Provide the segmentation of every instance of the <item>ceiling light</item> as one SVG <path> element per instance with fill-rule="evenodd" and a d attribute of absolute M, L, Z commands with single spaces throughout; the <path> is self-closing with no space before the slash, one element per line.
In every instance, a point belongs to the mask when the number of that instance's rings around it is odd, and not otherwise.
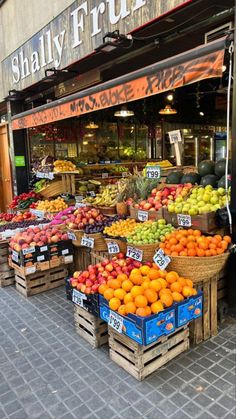
<path fill-rule="evenodd" d="M 119 110 L 114 113 L 114 116 L 118 117 L 122 117 L 124 118 L 134 116 L 134 112 L 132 110 L 128 110 L 126 106 L 124 106 Z"/>
<path fill-rule="evenodd" d="M 174 97 L 175 96 L 171 93 L 167 95 L 166 99 L 169 101 L 173 101 Z"/>
<path fill-rule="evenodd" d="M 159 114 L 164 115 L 170 115 L 177 114 L 177 110 L 172 108 L 170 105 L 166 105 L 166 107 L 165 108 L 160 110 L 159 113 Z"/>
<path fill-rule="evenodd" d="M 226 65 L 223 65 L 222 68 L 222 72 L 225 72 L 227 68 Z"/>
<path fill-rule="evenodd" d="M 122 34 L 119 33 L 119 30 L 115 30 L 115 31 L 106 33 L 103 38 L 103 43 L 94 50 L 98 52 L 100 51 L 103 52 L 110 52 L 120 47 L 124 48 L 128 48 L 132 47 L 133 43 L 133 39 L 131 34 L 126 35 Z M 106 41 L 106 38 L 112 39 L 115 41 Z"/>
<path fill-rule="evenodd" d="M 99 127 L 100 126 L 96 124 L 92 121 L 88 123 L 85 127 L 87 129 L 98 129 Z"/>
<path fill-rule="evenodd" d="M 83 141 L 83 145 L 88 145 L 88 141 Z"/>
<path fill-rule="evenodd" d="M 204 112 L 202 110 L 201 112 L 200 110 L 199 115 L 203 117 L 204 116 Z"/>

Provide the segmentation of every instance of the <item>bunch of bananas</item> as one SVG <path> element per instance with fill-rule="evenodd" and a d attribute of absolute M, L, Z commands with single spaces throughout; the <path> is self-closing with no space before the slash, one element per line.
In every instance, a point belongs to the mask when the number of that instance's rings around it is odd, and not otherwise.
<path fill-rule="evenodd" d="M 76 170 L 76 167 L 72 162 L 64 160 L 56 160 L 54 163 L 54 172 L 65 172 L 72 171 Z"/>
<path fill-rule="evenodd" d="M 93 205 L 94 206 L 99 206 L 112 207 L 116 205 L 118 192 L 118 187 L 115 183 L 111 185 L 107 185 L 103 187 L 101 187 L 101 192 L 94 197 L 89 197 L 83 200 L 83 203 L 89 203 Z"/>

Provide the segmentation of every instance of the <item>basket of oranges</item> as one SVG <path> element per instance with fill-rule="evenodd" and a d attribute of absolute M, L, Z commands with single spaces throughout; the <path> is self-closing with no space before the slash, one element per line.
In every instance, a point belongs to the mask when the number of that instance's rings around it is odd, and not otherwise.
<path fill-rule="evenodd" d="M 228 248 L 231 242 L 231 237 L 218 235 L 210 236 L 203 235 L 200 230 L 185 229 L 181 230 L 176 230 L 168 235 L 163 243 L 160 243 L 159 247 L 163 250 L 165 254 L 171 257 L 171 261 L 167 268 L 176 271 L 182 276 L 191 278 L 195 283 L 209 280 L 220 272 L 225 267 L 229 254 Z"/>

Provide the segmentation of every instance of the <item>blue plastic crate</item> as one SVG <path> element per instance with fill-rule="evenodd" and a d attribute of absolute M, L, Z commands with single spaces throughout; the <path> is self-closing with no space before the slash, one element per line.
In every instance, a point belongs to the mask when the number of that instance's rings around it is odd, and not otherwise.
<path fill-rule="evenodd" d="M 123 322 L 122 333 L 127 336 L 134 340 L 138 343 L 142 345 L 148 345 L 156 341 L 160 337 L 174 332 L 176 327 L 175 320 L 175 306 L 156 314 L 146 317 L 141 317 L 136 315 L 130 314 L 126 316 L 120 316 L 123 318 Z M 100 318 L 108 323 L 109 321 L 110 312 L 112 312 L 109 307 L 108 302 L 104 297 L 100 295 L 99 298 L 100 314 Z"/>
<path fill-rule="evenodd" d="M 176 311 L 176 327 L 179 327 L 184 325 L 193 320 L 202 316 L 203 304 L 203 295 L 202 291 L 199 291 L 198 294 L 187 299 L 182 302 L 178 303 L 175 307 Z"/>

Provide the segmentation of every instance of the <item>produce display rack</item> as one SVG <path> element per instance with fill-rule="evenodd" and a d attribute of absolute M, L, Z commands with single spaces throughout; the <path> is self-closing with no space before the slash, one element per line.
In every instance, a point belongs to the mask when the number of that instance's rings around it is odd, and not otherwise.
<path fill-rule="evenodd" d="M 50 290 L 58 287 L 64 285 L 65 279 L 68 274 L 68 270 L 67 267 L 62 265 L 62 266 L 44 271 L 40 272 L 37 272 L 26 277 L 22 276 L 16 271 L 15 274 L 16 289 L 22 294 L 27 297 L 28 297 Z"/>
<path fill-rule="evenodd" d="M 76 332 L 84 339 L 94 348 L 97 348 L 107 343 L 108 341 L 108 328 L 107 323 L 77 305 L 74 305 L 74 317 Z"/>
<path fill-rule="evenodd" d="M 108 325 L 108 332 L 109 338 L 108 342 L 110 359 L 124 369 L 135 378 L 140 381 L 170 361 L 189 348 L 189 328 L 187 325 L 183 327 L 176 329 L 175 332 L 167 336 L 163 336 L 153 343 L 147 346 L 140 345 L 130 338 L 118 333 Z"/>

